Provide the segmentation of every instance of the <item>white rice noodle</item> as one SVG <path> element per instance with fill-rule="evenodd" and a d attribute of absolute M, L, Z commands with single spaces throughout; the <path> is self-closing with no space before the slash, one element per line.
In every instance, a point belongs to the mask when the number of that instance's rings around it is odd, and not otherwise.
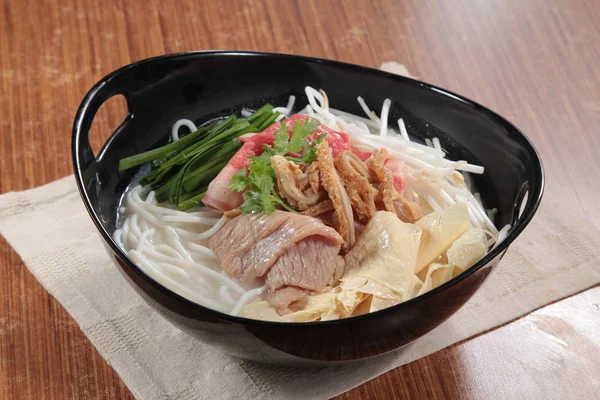
<path fill-rule="evenodd" d="M 155 193 L 156 192 L 152 191 L 147 195 L 145 202 L 145 203 L 150 204 L 154 204 L 155 202 L 156 196 L 155 198 Z"/>
<path fill-rule="evenodd" d="M 483 208 L 483 206 L 480 193 L 479 192 L 475 192 L 474 194 L 473 192 L 473 195 L 478 204 L 482 206 Z"/>
<path fill-rule="evenodd" d="M 155 233 L 155 229 L 151 228 L 143 232 L 140 237 L 137 244 L 136 250 L 141 253 L 142 253 L 144 249 L 144 245 L 146 242 L 148 237 L 153 234 Z"/>
<path fill-rule="evenodd" d="M 219 294 L 222 300 L 224 300 L 229 304 L 235 304 L 236 302 L 233 298 L 228 292 L 229 286 L 225 285 L 221 285 L 221 287 L 219 289 Z"/>
<path fill-rule="evenodd" d="M 510 228 L 511 230 L 511 225 L 506 225 L 497 233 L 496 237 L 496 241 L 493 247 L 491 248 L 493 249 L 495 248 L 505 240 L 509 233 Z"/>
<path fill-rule="evenodd" d="M 387 130 L 388 120 L 388 116 L 391 105 L 391 101 L 389 99 L 385 99 L 383 103 L 381 114 L 381 122 L 379 134 L 381 136 L 386 136 Z"/>
<path fill-rule="evenodd" d="M 284 117 L 280 118 L 280 115 L 276 118 L 281 119 L 290 116 L 294 106 L 296 98 L 295 96 L 291 95 L 288 100 L 287 106 L 283 107 L 277 107 L 272 110 L 274 112 L 278 112 L 284 116 Z"/>
<path fill-rule="evenodd" d="M 219 281 L 223 284 L 228 286 L 229 289 L 239 294 L 246 293 L 246 290 L 232 279 L 223 274 L 217 272 L 210 268 L 189 260 L 183 260 L 176 257 L 170 257 L 150 249 L 147 253 L 148 253 L 160 261 L 170 263 L 175 266 L 193 272 L 199 276 L 203 276 L 205 280 L 210 280 Z"/>
<path fill-rule="evenodd" d="M 238 301 L 235 305 L 230 313 L 231 315 L 236 316 L 244 305 L 253 300 L 261 294 L 266 290 L 266 286 L 261 286 L 263 287 L 256 288 L 252 290 L 248 291 L 241 296 Z"/>
<path fill-rule="evenodd" d="M 361 133 L 365 131 L 368 131 L 369 129 L 366 124 L 363 121 L 358 120 L 351 122 L 349 120 L 348 124 L 352 124 L 352 125 L 356 126 L 357 129 L 362 130 L 362 132 L 360 131 L 356 131 L 360 133 Z M 338 121 L 339 120 L 342 118 L 338 117 Z"/>
<path fill-rule="evenodd" d="M 202 211 L 198 209 L 199 211 L 189 213 L 170 208 L 164 205 L 159 206 L 155 199 L 153 192 L 149 193 L 145 201 L 140 198 L 145 194 L 142 188 L 138 186 L 132 190 L 127 195 L 127 201 L 142 206 L 146 210 L 152 213 L 154 213 L 163 218 L 166 216 L 170 216 L 184 218 L 202 217 L 218 219 L 220 218 L 218 214 L 208 211 Z"/>
<path fill-rule="evenodd" d="M 417 192 L 413 190 L 412 193 L 412 197 L 413 201 L 417 203 L 418 204 L 420 204 L 421 200 L 420 202 L 420 197 Z"/>
<path fill-rule="evenodd" d="M 405 124 L 402 118 L 401 117 L 398 121 L 399 130 L 401 135 L 405 140 L 410 141 Z"/>
<path fill-rule="evenodd" d="M 315 112 L 323 117 L 324 117 L 325 121 L 320 121 L 325 124 L 330 128 L 335 129 L 336 125 L 336 117 L 329 111 L 328 106 L 323 95 L 313 88 L 306 86 L 305 91 L 310 105 Z M 320 102 L 317 105 L 317 99 Z"/>
<path fill-rule="evenodd" d="M 209 238 L 221 229 L 221 228 L 227 221 L 227 217 L 223 216 L 215 225 L 205 232 L 201 234 L 200 233 L 197 237 L 198 240 L 207 239 Z"/>
<path fill-rule="evenodd" d="M 343 132 L 361 135 L 366 131 L 368 131 L 368 127 L 361 121 L 351 121 L 353 122 L 348 121 L 343 117 L 337 117 L 337 124 L 340 130 Z"/>
<path fill-rule="evenodd" d="M 159 244 L 154 247 L 155 251 L 161 254 L 171 257 L 176 258 L 183 259 L 183 258 L 176 250 L 169 246 L 165 244 Z"/>
<path fill-rule="evenodd" d="M 124 246 L 122 240 L 123 230 L 121 229 L 117 229 L 113 234 L 113 240 L 120 246 L 118 247 L 124 248 Z"/>
<path fill-rule="evenodd" d="M 380 124 L 378 121 L 374 121 L 370 119 L 362 117 L 340 110 L 333 108 L 329 108 L 330 112 L 339 118 L 340 117 L 347 121 L 352 123 L 361 122 L 367 127 L 363 133 L 376 133 L 380 126 Z"/>
<path fill-rule="evenodd" d="M 378 125 L 380 124 L 380 121 L 376 114 L 372 111 L 369 108 L 364 100 L 361 96 L 358 96 L 357 99 L 361 107 L 367 116 L 374 122 Z"/>
<path fill-rule="evenodd" d="M 114 240 L 125 249 L 131 260 L 150 276 L 166 287 L 197 303 L 222 312 L 231 312 L 236 305 L 240 308 L 261 293 L 251 286 L 247 288 L 237 279 L 229 277 L 222 272 L 216 256 L 213 251 L 202 244 L 222 227 L 228 218 L 206 211 L 182 212 L 166 206 L 157 204 L 154 192 L 148 193 L 144 200 L 145 191 L 138 186 L 128 192 L 125 197 L 125 207 L 129 215 L 125 220 L 122 227 L 114 232 Z"/>
<path fill-rule="evenodd" d="M 166 243 L 174 248 L 181 256 L 187 260 L 191 261 L 192 259 L 190 253 L 182 246 L 181 239 L 173 227 L 169 226 L 165 226 L 166 238 Z"/>
<path fill-rule="evenodd" d="M 201 245 L 193 242 L 190 242 L 188 245 L 189 249 L 203 256 L 205 256 L 214 259 L 214 260 L 218 260 L 218 258 L 214 252 L 207 247 Z"/>
<path fill-rule="evenodd" d="M 198 129 L 197 128 L 193 121 L 186 119 L 180 119 L 173 125 L 172 130 L 171 132 L 173 141 L 179 140 L 179 129 L 183 126 L 187 127 L 188 128 L 190 133 L 194 132 Z"/>
<path fill-rule="evenodd" d="M 305 108 L 297 112 L 297 114 L 306 115 L 313 117 L 315 117 L 315 115 L 314 111 L 310 105 L 307 105 Z"/>
<path fill-rule="evenodd" d="M 183 216 L 181 215 L 164 215 L 162 219 L 165 222 L 179 222 L 198 223 L 208 225 L 213 225 L 220 220 L 218 218 L 204 217 L 195 216 L 188 214 Z"/>
<path fill-rule="evenodd" d="M 468 190 L 463 190 L 464 195 L 466 195 L 466 199 L 469 204 L 469 208 L 473 210 L 477 215 L 478 220 L 480 220 L 483 226 L 495 235 L 498 235 L 498 230 L 492 222 L 485 211 L 485 209 L 476 200 L 472 193 Z"/>
<path fill-rule="evenodd" d="M 446 203 L 450 206 L 456 204 L 456 202 L 444 189 L 440 189 L 439 194 Z"/>
<path fill-rule="evenodd" d="M 431 207 L 434 211 L 443 211 L 443 209 L 435 200 L 431 195 L 427 195 L 425 198 L 425 200 Z"/>
<path fill-rule="evenodd" d="M 470 164 L 465 161 L 452 161 L 445 159 L 439 150 L 425 146 L 416 147 L 414 142 L 408 142 L 400 138 L 388 137 L 383 138 L 376 135 L 354 135 L 348 132 L 351 136 L 351 141 L 354 142 L 369 145 L 374 149 L 380 148 L 386 146 L 391 153 L 396 153 L 396 155 L 408 162 L 412 162 L 416 167 L 435 168 L 433 167 L 446 168 L 479 174 L 484 173 L 484 168 L 480 166 Z"/>
<path fill-rule="evenodd" d="M 381 147 L 384 146 L 403 151 L 411 151 L 416 153 L 414 154 L 426 154 L 434 157 L 437 159 L 443 158 L 446 154 L 441 151 L 437 150 L 428 146 L 406 140 L 398 135 L 388 136 L 384 138 L 377 135 L 370 135 L 366 133 L 361 135 L 355 135 L 366 137 L 378 143 L 377 146 Z"/>
<path fill-rule="evenodd" d="M 148 261 L 144 256 L 135 250 L 130 250 L 128 254 L 132 261 L 138 265 L 146 273 L 164 286 L 185 297 L 200 304 L 225 313 L 227 309 L 226 305 L 200 294 L 196 291 L 190 288 L 190 280 L 189 275 L 183 275 L 181 270 L 177 268 L 170 268 L 166 265 Z"/>

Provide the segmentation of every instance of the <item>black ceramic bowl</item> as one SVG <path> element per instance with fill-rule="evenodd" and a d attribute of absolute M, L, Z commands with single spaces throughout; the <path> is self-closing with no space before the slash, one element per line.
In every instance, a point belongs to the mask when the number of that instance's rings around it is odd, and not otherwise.
<path fill-rule="evenodd" d="M 72 151 L 76 179 L 85 205 L 104 241 L 105 246 L 133 287 L 174 325 L 196 337 L 227 352 L 245 358 L 279 364 L 327 363 L 355 360 L 378 355 L 405 346 L 439 325 L 459 309 L 478 289 L 496 266 L 508 247 L 531 220 L 539 204 L 543 189 L 543 171 L 540 159 L 530 141 L 512 124 L 486 108 L 462 97 L 425 83 L 368 68 L 326 60 L 289 55 L 225 51 L 176 54 L 141 61 L 124 67 L 108 75 L 95 85 L 85 97 L 77 113 L 73 128 Z M 390 121 L 403 117 L 410 134 L 423 138 L 438 137 L 452 159 L 462 159 L 485 166 L 485 174 L 475 180 L 486 206 L 498 208 L 496 225 L 513 224 L 507 239 L 468 271 L 430 292 L 401 304 L 370 314 L 337 321 L 310 323 L 274 323 L 234 317 L 198 305 L 161 286 L 132 263 L 112 238 L 115 226 L 117 204 L 136 170 L 117 171 L 118 159 L 166 144 L 172 124 L 179 118 L 200 119 L 260 105 L 267 101 L 284 106 L 290 93 L 298 96 L 297 104 L 306 104 L 303 88 L 307 85 L 325 89 L 335 108 L 361 114 L 356 98 L 360 94 L 371 106 L 380 105 L 385 97 L 393 100 Z M 117 94 L 122 94 L 127 100 L 129 112 L 124 122 L 112 135 L 95 158 L 87 138 L 95 115 L 103 102 Z"/>

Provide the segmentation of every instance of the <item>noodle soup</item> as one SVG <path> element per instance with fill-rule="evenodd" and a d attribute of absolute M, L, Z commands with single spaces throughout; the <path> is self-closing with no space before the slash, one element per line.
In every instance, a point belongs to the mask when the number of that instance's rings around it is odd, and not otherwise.
<path fill-rule="evenodd" d="M 465 160 L 449 161 L 437 137 L 420 144 L 410 139 L 403 120 L 389 121 L 391 101 L 386 98 L 378 115 L 361 99 L 357 99 L 366 116 L 360 116 L 330 107 L 326 93 L 306 86 L 307 104 L 297 107 L 293 95 L 284 108 L 267 105 L 197 127 L 190 119 L 176 122 L 171 133 L 173 141 L 167 146 L 121 160 L 121 170 L 149 163 L 138 183 L 129 189 L 122 200 L 119 228 L 113 237 L 134 263 L 159 283 L 190 300 L 223 313 L 257 319 L 290 322 L 322 321 L 355 316 L 389 307 L 425 293 L 470 268 L 505 237 L 509 226 L 498 229 L 493 222 L 494 210 L 486 210 L 465 179 L 465 173 L 484 174 L 484 169 Z"/>

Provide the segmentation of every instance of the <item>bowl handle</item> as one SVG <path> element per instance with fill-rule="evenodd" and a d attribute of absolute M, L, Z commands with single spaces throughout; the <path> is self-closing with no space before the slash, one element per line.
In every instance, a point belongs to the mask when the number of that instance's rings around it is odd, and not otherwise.
<path fill-rule="evenodd" d="M 75 168 L 83 171 L 87 170 L 102 158 L 103 153 L 115 136 L 126 128 L 127 124 L 133 116 L 131 104 L 128 97 L 128 89 L 115 85 L 114 81 L 109 81 L 103 80 L 90 90 L 83 100 L 79 108 L 73 125 L 72 142 L 72 148 L 73 160 Z M 96 156 L 94 153 L 89 142 L 89 135 L 95 116 L 102 104 L 112 97 L 119 94 L 123 96 L 127 103 L 128 110 L 127 115 L 123 121 L 113 133 L 103 146 Z"/>

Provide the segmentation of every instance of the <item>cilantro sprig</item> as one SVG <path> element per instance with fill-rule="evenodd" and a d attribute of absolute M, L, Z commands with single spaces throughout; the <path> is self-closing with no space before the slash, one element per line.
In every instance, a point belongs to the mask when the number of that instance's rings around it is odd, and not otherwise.
<path fill-rule="evenodd" d="M 313 162 L 317 160 L 317 154 L 316 149 L 319 143 L 321 143 L 325 138 L 327 134 L 320 134 L 317 138 L 299 157 L 286 157 L 288 160 L 293 161 L 297 164 L 307 164 Z"/>
<path fill-rule="evenodd" d="M 292 129 L 292 136 L 289 135 L 287 125 L 284 120 L 275 134 L 273 146 L 263 145 L 263 153 L 259 156 L 250 156 L 251 162 L 248 168 L 241 171 L 232 177 L 231 181 L 230 190 L 238 192 L 244 192 L 244 201 L 240 208 L 243 214 L 255 212 L 264 212 L 270 215 L 278 205 L 291 212 L 295 212 L 278 194 L 275 189 L 275 172 L 270 160 L 272 156 L 277 155 L 285 156 L 290 153 L 301 153 L 298 157 L 287 156 L 286 159 L 302 165 L 316 160 L 316 146 L 325 139 L 324 133 L 311 143 L 307 138 L 317 130 L 319 122 L 313 119 L 302 122 L 297 120 Z"/>
<path fill-rule="evenodd" d="M 243 191 L 247 188 L 244 194 L 244 201 L 240 208 L 243 214 L 263 211 L 267 214 L 271 214 L 276 208 L 277 204 L 288 210 L 294 212 L 279 196 L 275 190 L 275 173 L 270 161 L 266 162 L 264 157 L 258 156 L 252 158 L 252 162 L 247 171 L 244 169 L 232 177 L 230 189 L 239 192 Z"/>
<path fill-rule="evenodd" d="M 292 136 L 290 137 L 285 121 L 282 122 L 279 128 L 275 133 L 273 150 L 278 154 L 283 155 L 290 153 L 298 153 L 310 146 L 307 136 L 311 135 L 317 130 L 319 123 L 317 120 L 312 119 L 303 122 L 296 120 L 292 130 L 293 132 Z"/>

